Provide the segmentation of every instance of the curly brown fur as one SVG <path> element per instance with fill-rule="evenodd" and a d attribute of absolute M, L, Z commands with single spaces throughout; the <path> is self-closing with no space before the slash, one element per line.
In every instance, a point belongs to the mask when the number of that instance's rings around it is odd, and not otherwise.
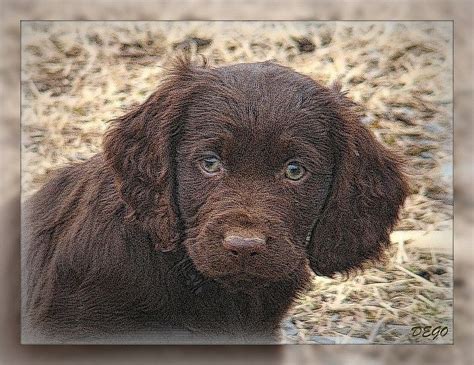
<path fill-rule="evenodd" d="M 114 121 L 104 139 L 104 151 L 88 161 L 62 169 L 25 204 L 23 214 L 23 248 L 25 341 L 38 342 L 150 341 L 158 343 L 185 342 L 259 343 L 276 341 L 280 321 L 296 298 L 306 287 L 310 279 L 310 268 L 319 275 L 331 276 L 338 272 L 347 273 L 381 257 L 408 190 L 398 159 L 381 145 L 360 122 L 351 102 L 340 92 L 339 87 L 325 88 L 309 78 L 284 67 L 268 62 L 213 68 L 194 66 L 186 60 L 179 60 L 157 89 L 141 106 Z M 292 180 L 284 173 L 289 161 L 296 161 L 305 168 L 303 178 Z M 218 157 L 221 169 L 215 175 L 202 170 L 203 159 L 210 155 Z M 235 250 L 223 245 L 259 242 L 251 252 L 239 245 Z"/>

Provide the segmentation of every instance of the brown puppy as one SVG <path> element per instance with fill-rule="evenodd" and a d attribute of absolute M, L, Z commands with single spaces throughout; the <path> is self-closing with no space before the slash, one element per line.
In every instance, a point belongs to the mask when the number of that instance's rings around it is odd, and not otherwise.
<path fill-rule="evenodd" d="M 105 138 L 104 151 L 86 162 L 62 169 L 25 205 L 23 221 L 24 255 L 24 342 L 78 342 L 101 341 L 262 343 L 276 341 L 279 323 L 299 292 L 305 289 L 310 277 L 309 267 L 318 275 L 331 276 L 338 272 L 349 272 L 381 257 L 408 190 L 398 159 L 375 140 L 352 110 L 353 106 L 337 87 L 329 89 L 290 69 L 270 62 L 234 65 L 219 68 L 197 67 L 183 60 L 177 62 L 159 88 L 139 107 L 115 121 Z"/>

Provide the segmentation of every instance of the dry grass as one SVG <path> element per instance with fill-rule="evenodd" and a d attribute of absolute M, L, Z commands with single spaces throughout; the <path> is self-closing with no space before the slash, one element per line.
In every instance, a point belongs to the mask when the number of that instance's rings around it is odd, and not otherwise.
<path fill-rule="evenodd" d="M 133 104 L 143 101 L 159 82 L 162 70 L 176 52 L 184 49 L 205 55 L 211 65 L 272 59 L 327 84 L 339 80 L 352 98 L 364 106 L 365 112 L 363 123 L 369 126 L 381 142 L 405 156 L 412 183 L 412 192 L 403 211 L 398 229 L 435 230 L 452 230 L 452 57 L 451 24 L 422 22 L 393 23 L 371 22 L 343 23 L 291 22 L 281 23 L 185 22 L 73 22 L 22 23 L 22 190 L 24 199 L 38 189 L 52 170 L 69 162 L 88 158 L 101 149 L 101 140 L 108 121 Z M 425 342 L 408 334 L 413 325 L 452 325 L 452 257 L 448 255 L 429 256 L 407 247 L 409 261 L 399 264 L 394 262 L 368 270 L 365 274 L 347 281 L 316 278 L 312 289 L 302 298 L 294 309 L 287 329 L 288 341 L 304 342 L 335 338 L 339 341 L 361 338 L 373 342 Z M 451 342 L 451 327 L 448 335 L 436 341 Z"/>
<path fill-rule="evenodd" d="M 345 343 L 452 343 L 452 312 L 453 298 L 452 283 L 453 279 L 452 260 L 451 255 L 427 254 L 411 248 L 407 248 L 408 261 L 402 264 L 395 263 L 396 247 L 391 251 L 393 258 L 385 265 L 379 265 L 347 281 L 342 278 L 335 280 L 315 277 L 311 290 L 303 296 L 294 308 L 286 325 L 288 342 Z M 413 336 L 413 326 L 448 327 L 448 333 L 444 337 L 439 336 L 435 339 Z"/>

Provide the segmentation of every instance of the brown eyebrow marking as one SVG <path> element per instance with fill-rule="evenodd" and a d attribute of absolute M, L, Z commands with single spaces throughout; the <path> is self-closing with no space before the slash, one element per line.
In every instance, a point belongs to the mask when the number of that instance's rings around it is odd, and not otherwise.
<path fill-rule="evenodd" d="M 285 150 L 291 153 L 297 159 L 299 159 L 306 164 L 315 169 L 331 169 L 331 172 L 335 162 L 332 149 L 328 138 L 320 138 L 322 143 L 318 143 L 317 146 L 302 135 L 295 136 L 294 133 L 286 133 L 279 138 L 279 141 Z"/>

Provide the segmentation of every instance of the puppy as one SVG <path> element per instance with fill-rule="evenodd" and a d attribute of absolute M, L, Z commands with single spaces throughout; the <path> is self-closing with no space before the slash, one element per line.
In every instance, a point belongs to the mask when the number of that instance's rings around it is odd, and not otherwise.
<path fill-rule="evenodd" d="M 399 159 L 380 144 L 360 122 L 352 104 L 337 87 L 326 88 L 304 75 L 270 62 L 241 64 L 216 68 L 196 66 L 184 59 L 178 60 L 157 89 L 143 104 L 114 121 L 104 139 L 104 151 L 85 162 L 63 168 L 25 204 L 23 219 L 23 298 L 24 342 L 63 342 L 240 343 L 277 343 L 280 322 L 298 294 L 304 291 L 310 280 L 310 270 L 319 275 L 332 277 L 335 273 L 349 273 L 381 258 L 408 190 Z"/>

